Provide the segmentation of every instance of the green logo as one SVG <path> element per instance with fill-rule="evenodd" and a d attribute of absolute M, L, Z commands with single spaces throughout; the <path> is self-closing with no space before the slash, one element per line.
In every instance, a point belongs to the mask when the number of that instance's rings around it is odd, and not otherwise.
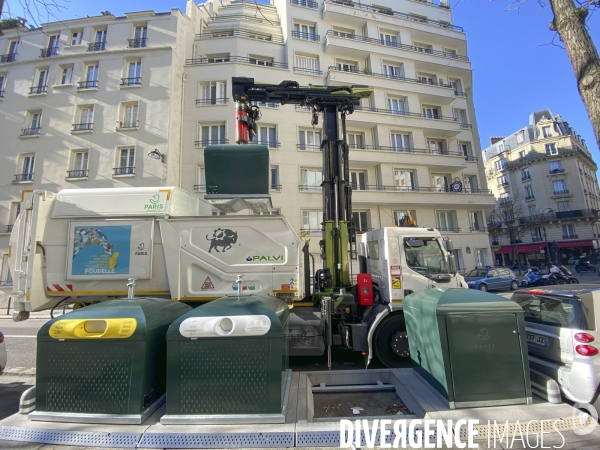
<path fill-rule="evenodd" d="M 155 195 L 151 197 L 149 201 L 153 204 L 157 204 L 160 200 L 160 198 L 159 194 L 155 194 Z"/>
<path fill-rule="evenodd" d="M 265 261 L 269 262 L 283 261 L 283 255 L 276 256 L 274 255 L 270 255 L 266 256 L 262 255 L 256 255 L 254 256 L 250 256 L 246 258 L 246 261 L 250 262 L 257 261 Z"/>
<path fill-rule="evenodd" d="M 145 204 L 144 206 L 144 210 L 153 211 L 159 211 L 164 209 L 164 205 L 158 202 L 160 202 L 160 195 L 158 194 L 154 194 L 149 200 L 149 204 Z"/>

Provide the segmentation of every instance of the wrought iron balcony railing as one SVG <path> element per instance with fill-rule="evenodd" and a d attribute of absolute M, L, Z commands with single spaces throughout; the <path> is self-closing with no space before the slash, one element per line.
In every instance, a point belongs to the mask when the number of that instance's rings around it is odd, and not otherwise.
<path fill-rule="evenodd" d="M 87 131 L 93 131 L 93 123 L 78 123 L 76 124 L 72 124 L 72 131 L 74 132 Z"/>
<path fill-rule="evenodd" d="M 482 226 L 475 225 L 471 225 L 470 227 L 470 231 L 475 232 L 486 232 L 488 231 L 486 227 Z"/>
<path fill-rule="evenodd" d="M 565 170 L 564 168 L 560 168 L 558 169 L 553 169 L 549 170 L 549 173 L 552 174 L 560 174 L 565 172 Z"/>
<path fill-rule="evenodd" d="M 88 169 L 79 169 L 77 170 L 71 170 L 67 171 L 67 178 L 87 178 L 88 176 Z"/>
<path fill-rule="evenodd" d="M 569 190 L 565 189 L 561 190 L 554 190 L 554 195 L 564 195 L 569 194 Z"/>
<path fill-rule="evenodd" d="M 205 147 L 209 145 L 229 144 L 229 139 L 217 139 L 215 140 L 201 140 L 195 141 L 196 148 L 197 147 Z"/>
<path fill-rule="evenodd" d="M 311 41 L 315 42 L 319 42 L 320 40 L 320 35 L 316 33 L 302 32 L 294 30 L 292 32 L 292 37 L 294 38 Z"/>
<path fill-rule="evenodd" d="M 78 89 L 82 90 L 85 89 L 94 89 L 98 87 L 98 80 L 87 80 L 89 81 L 84 81 L 78 82 Z"/>
<path fill-rule="evenodd" d="M 29 94 L 39 94 L 46 93 L 47 91 L 47 85 L 42 85 L 44 86 L 33 86 L 29 88 Z"/>
<path fill-rule="evenodd" d="M 51 47 L 53 48 L 42 49 L 41 52 L 41 57 L 44 58 L 55 56 L 57 55 L 58 49 L 57 47 Z"/>
<path fill-rule="evenodd" d="M 20 182 L 33 181 L 33 179 L 34 173 L 24 173 L 20 174 L 15 174 L 15 178 L 13 182 Z"/>
<path fill-rule="evenodd" d="M 22 129 L 21 137 L 22 136 L 35 136 L 40 134 L 40 128 L 42 127 L 33 127 L 31 128 L 26 128 Z"/>
<path fill-rule="evenodd" d="M 135 166 L 121 166 L 123 167 L 119 167 L 113 168 L 113 175 L 134 175 L 135 173 Z"/>
<path fill-rule="evenodd" d="M 219 98 L 217 97 L 212 97 L 214 98 L 201 99 L 197 99 L 196 101 L 196 105 L 206 106 L 211 105 L 224 105 L 228 103 L 228 97 Z"/>
<path fill-rule="evenodd" d="M 146 47 L 147 39 L 148 38 L 135 38 L 133 39 L 128 39 L 128 48 L 141 48 Z"/>
<path fill-rule="evenodd" d="M 436 227 L 439 231 L 446 232 L 453 232 L 457 233 L 460 232 L 460 227 Z"/>
<path fill-rule="evenodd" d="M 577 239 L 578 237 L 578 235 L 576 234 L 563 234 L 563 239 Z"/>
<path fill-rule="evenodd" d="M 226 38 L 227 37 L 241 37 L 245 38 L 254 39 L 261 41 L 283 44 L 285 41 L 282 37 L 278 36 L 266 35 L 249 31 L 244 29 L 231 29 L 227 30 L 216 30 L 208 31 L 198 34 L 196 34 L 196 38 L 201 39 Z"/>
<path fill-rule="evenodd" d="M 106 41 L 100 41 L 102 42 L 97 42 L 89 43 L 88 46 L 88 51 L 91 52 L 100 51 L 104 51 L 106 46 Z"/>
<path fill-rule="evenodd" d="M 0 55 L 0 63 L 4 63 L 15 62 L 16 60 L 17 53 L 10 53 L 12 54 L 8 54 Z"/>
<path fill-rule="evenodd" d="M 117 128 L 125 129 L 138 128 L 138 120 L 134 121 L 119 122 L 119 127 Z"/>
<path fill-rule="evenodd" d="M 188 59 L 186 61 L 186 65 L 209 64 L 234 63 L 243 63 L 257 65 L 265 67 L 275 68 L 288 69 L 288 64 L 286 63 L 269 60 L 262 60 L 241 56 L 223 56 L 225 57 L 207 58 L 207 57 Z"/>
<path fill-rule="evenodd" d="M 311 0 L 290 0 L 290 4 L 297 6 L 306 7 L 304 8 L 318 9 L 318 2 Z"/>
<path fill-rule="evenodd" d="M 367 185 L 364 184 L 360 185 L 353 186 L 353 192 L 377 191 L 394 192 L 423 192 L 444 193 L 461 195 L 464 194 L 491 194 L 491 191 L 486 189 L 466 188 L 459 192 L 453 191 L 449 188 L 443 187 L 427 187 L 407 186 L 373 185 Z M 299 191 L 320 191 L 322 186 L 309 185 L 303 184 L 305 185 L 298 185 Z"/>
<path fill-rule="evenodd" d="M 323 73 L 321 70 L 304 68 L 300 67 L 293 67 L 294 74 L 295 73 L 305 74 L 316 75 L 322 75 Z"/>
<path fill-rule="evenodd" d="M 141 86 L 141 77 L 133 77 L 131 78 L 121 78 L 121 86 Z"/>
<path fill-rule="evenodd" d="M 202 192 L 206 191 L 206 185 L 204 184 L 200 184 L 202 185 L 194 185 L 194 191 L 197 192 Z"/>

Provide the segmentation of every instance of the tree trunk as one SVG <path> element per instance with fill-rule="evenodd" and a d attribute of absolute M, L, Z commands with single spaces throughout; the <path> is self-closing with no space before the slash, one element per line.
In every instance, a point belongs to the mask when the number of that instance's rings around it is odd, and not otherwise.
<path fill-rule="evenodd" d="M 577 7 L 572 0 L 549 0 L 554 15 L 554 19 L 549 28 L 557 31 L 566 49 L 574 70 L 580 95 L 586 107 L 595 135 L 597 144 L 600 148 L 600 59 L 596 48 L 587 30 L 585 22 L 589 10 L 585 7 Z"/>

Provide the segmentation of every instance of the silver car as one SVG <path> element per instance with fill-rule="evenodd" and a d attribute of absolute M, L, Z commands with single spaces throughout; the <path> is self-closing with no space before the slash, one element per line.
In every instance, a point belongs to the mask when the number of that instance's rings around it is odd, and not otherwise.
<path fill-rule="evenodd" d="M 6 366 L 7 362 L 7 358 L 6 345 L 4 342 L 4 336 L 2 332 L 0 332 L 0 374 L 3 372 Z"/>
<path fill-rule="evenodd" d="M 524 310 L 530 368 L 551 378 L 559 385 L 563 398 L 575 402 L 582 402 L 591 404 L 600 412 L 599 386 L 600 382 L 600 300 L 600 286 L 588 285 L 561 285 L 536 288 L 515 292 L 512 297 Z"/>

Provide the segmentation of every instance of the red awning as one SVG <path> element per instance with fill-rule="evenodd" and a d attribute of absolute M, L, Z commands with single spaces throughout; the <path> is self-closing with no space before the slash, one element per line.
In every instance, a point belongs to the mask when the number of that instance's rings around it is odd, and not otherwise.
<path fill-rule="evenodd" d="M 585 247 L 587 247 L 587 246 L 591 247 L 593 244 L 592 240 L 580 240 L 578 241 L 574 241 L 558 242 L 559 247 L 562 248 Z"/>
<path fill-rule="evenodd" d="M 545 243 L 537 243 L 535 244 L 521 244 L 517 246 L 517 251 L 519 254 L 528 253 L 540 253 L 540 250 L 545 248 Z M 499 250 L 495 252 L 496 255 L 503 254 L 512 254 L 513 251 L 512 246 L 502 246 Z"/>

